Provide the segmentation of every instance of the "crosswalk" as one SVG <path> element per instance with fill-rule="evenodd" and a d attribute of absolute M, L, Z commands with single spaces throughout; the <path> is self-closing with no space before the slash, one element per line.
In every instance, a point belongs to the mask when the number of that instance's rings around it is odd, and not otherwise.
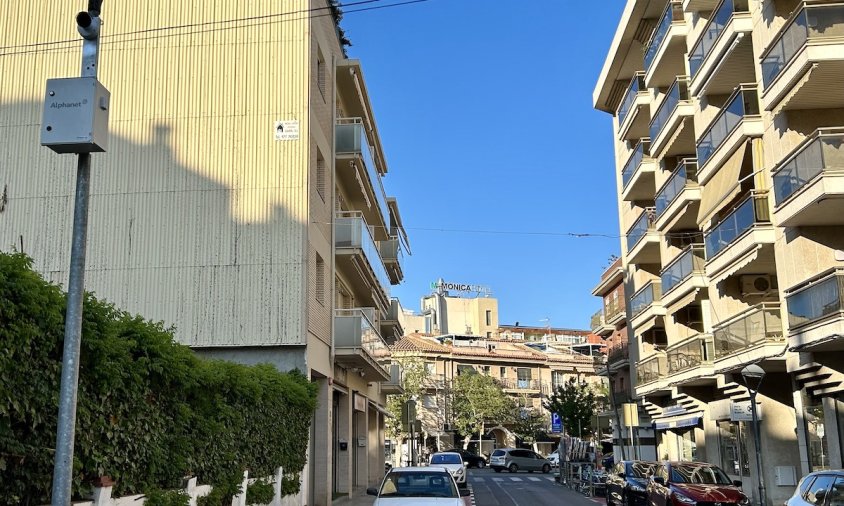
<path fill-rule="evenodd" d="M 520 477 L 516 476 L 505 476 L 501 477 L 497 476 L 470 476 L 469 479 L 472 482 L 482 482 L 489 481 L 501 483 L 502 482 L 523 482 L 527 481 L 532 482 L 538 482 L 547 481 L 554 482 L 555 478 L 552 476 L 543 476 L 539 477 L 535 476 Z"/>

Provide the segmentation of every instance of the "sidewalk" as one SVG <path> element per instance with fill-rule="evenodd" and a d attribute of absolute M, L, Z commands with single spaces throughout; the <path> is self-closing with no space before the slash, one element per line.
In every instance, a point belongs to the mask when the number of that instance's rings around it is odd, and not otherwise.
<path fill-rule="evenodd" d="M 375 497 L 366 495 L 366 488 L 362 488 L 354 491 L 351 496 L 345 496 L 335 499 L 331 502 L 333 506 L 341 505 L 346 506 L 369 506 L 374 503 Z"/>

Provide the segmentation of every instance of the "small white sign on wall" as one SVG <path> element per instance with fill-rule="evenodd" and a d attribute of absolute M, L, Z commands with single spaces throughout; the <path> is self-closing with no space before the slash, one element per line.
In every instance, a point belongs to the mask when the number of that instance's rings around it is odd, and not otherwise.
<path fill-rule="evenodd" d="M 275 141 L 282 141 L 299 140 L 299 120 L 284 120 L 275 122 Z"/>

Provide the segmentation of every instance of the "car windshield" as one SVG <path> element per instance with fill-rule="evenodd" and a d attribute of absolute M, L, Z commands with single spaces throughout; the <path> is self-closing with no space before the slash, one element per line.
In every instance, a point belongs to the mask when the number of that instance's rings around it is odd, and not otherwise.
<path fill-rule="evenodd" d="M 434 454 L 431 458 L 430 464 L 462 464 L 462 460 L 460 456 L 456 454 Z"/>
<path fill-rule="evenodd" d="M 505 455 L 505 452 L 502 450 L 495 450 L 492 454 L 492 456 L 496 456 L 496 457 Z"/>
<path fill-rule="evenodd" d="M 726 474 L 719 468 L 715 466 L 678 466 L 672 467 L 671 474 L 671 481 L 675 483 L 710 484 L 729 485 L 733 483 Z"/>
<path fill-rule="evenodd" d="M 636 478 L 647 478 L 652 475 L 655 465 L 651 463 L 637 462 L 628 465 L 628 473 L 629 477 Z"/>
<path fill-rule="evenodd" d="M 439 471 L 414 471 L 412 472 L 391 472 L 385 478 L 380 491 L 379 497 L 428 497 L 451 498 L 459 497 L 458 493 L 449 474 Z"/>

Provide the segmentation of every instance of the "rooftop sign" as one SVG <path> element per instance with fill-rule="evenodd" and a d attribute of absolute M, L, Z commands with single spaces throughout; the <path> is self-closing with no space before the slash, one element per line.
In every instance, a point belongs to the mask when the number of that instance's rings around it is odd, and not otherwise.
<path fill-rule="evenodd" d="M 491 288 L 485 285 L 467 284 L 447 282 L 441 280 L 431 283 L 431 289 L 436 289 L 441 288 L 446 291 L 469 292 L 474 292 L 486 294 L 491 294 Z"/>

